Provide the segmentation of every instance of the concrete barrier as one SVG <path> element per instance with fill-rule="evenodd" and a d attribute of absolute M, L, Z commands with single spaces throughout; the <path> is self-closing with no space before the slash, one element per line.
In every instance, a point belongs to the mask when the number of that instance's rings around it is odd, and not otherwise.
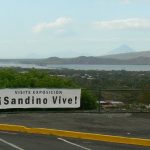
<path fill-rule="evenodd" d="M 41 128 L 31 128 L 23 126 L 18 125 L 0 124 L 0 130 L 7 131 L 12 131 L 26 133 L 40 134 L 51 135 L 65 137 L 78 138 L 82 139 L 93 140 L 107 142 L 119 143 L 126 144 L 136 145 L 143 146 L 149 146 L 150 148 L 150 139 L 133 138 L 118 136 L 106 135 L 100 134 L 86 133 L 82 132 L 78 132 L 62 130 L 53 129 Z"/>

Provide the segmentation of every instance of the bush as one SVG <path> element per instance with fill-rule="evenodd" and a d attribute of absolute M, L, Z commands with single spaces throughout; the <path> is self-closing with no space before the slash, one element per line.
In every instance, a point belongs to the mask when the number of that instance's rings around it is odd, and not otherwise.
<path fill-rule="evenodd" d="M 35 69 L 31 69 L 30 71 L 26 72 L 18 72 L 12 69 L 1 69 L 0 72 L 0 88 L 81 88 L 71 80 L 67 78 L 54 76 L 50 76 L 47 72 L 43 71 L 39 71 Z M 95 109 L 96 107 L 96 101 L 94 96 L 93 95 L 93 94 L 86 90 L 82 90 L 81 97 L 81 108 L 88 109 Z"/>
<path fill-rule="evenodd" d="M 96 96 L 95 98 L 94 93 L 93 95 L 90 91 L 86 90 L 82 90 L 81 99 L 81 109 L 85 109 L 88 110 L 92 109 L 96 109 L 97 104 L 96 101 Z"/>

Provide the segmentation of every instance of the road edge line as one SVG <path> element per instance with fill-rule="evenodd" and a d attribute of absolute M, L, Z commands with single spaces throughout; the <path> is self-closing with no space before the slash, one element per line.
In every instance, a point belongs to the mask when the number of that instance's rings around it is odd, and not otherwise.
<path fill-rule="evenodd" d="M 26 133 L 37 134 L 51 135 L 63 137 L 76 138 L 90 140 L 100 141 L 107 142 L 116 143 L 127 144 L 141 146 L 146 146 L 150 147 L 150 139 L 135 138 L 119 136 L 107 135 L 101 134 L 87 133 L 83 132 L 79 132 L 63 130 L 52 129 L 44 128 L 30 128 L 25 126 L 17 125 L 4 124 L 0 124 L 0 130 L 5 131 L 10 131 Z"/>

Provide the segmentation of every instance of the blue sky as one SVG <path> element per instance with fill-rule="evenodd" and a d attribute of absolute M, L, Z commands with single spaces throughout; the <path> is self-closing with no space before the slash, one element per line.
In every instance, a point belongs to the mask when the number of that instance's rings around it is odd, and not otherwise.
<path fill-rule="evenodd" d="M 0 0 L 0 54 L 1 52 L 0 58 L 40 58 L 57 56 L 58 57 L 73 57 L 82 55 L 89 56 L 98 56 L 106 54 L 113 49 L 123 44 L 126 44 L 138 51 L 150 50 L 150 0 Z"/>

